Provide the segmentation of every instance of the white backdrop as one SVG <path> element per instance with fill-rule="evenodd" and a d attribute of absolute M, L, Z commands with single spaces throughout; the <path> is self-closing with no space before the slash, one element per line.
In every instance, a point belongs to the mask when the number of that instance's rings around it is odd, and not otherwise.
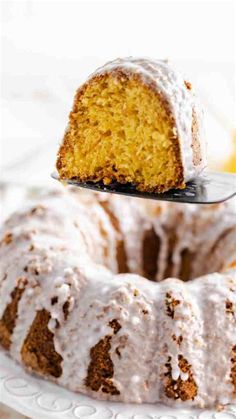
<path fill-rule="evenodd" d="M 236 25 L 234 0 L 210 1 L 168 1 L 92 1 L 29 1 L 1 1 L 1 26 L 2 80 L 1 98 L 3 106 L 1 153 L 1 180 L 9 179 L 24 182 L 36 182 L 47 181 L 54 162 L 58 143 L 63 134 L 75 89 L 96 67 L 116 57 L 132 55 L 159 58 L 170 58 L 194 81 L 206 108 L 206 120 L 210 160 L 216 162 L 227 157 L 231 150 L 230 133 L 234 123 L 235 99 L 235 36 L 234 29 Z"/>

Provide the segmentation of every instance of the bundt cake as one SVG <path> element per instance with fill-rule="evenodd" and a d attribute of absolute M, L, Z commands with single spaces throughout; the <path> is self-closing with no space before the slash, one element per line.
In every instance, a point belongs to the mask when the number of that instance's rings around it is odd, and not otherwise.
<path fill-rule="evenodd" d="M 202 111 L 191 85 L 166 61 L 157 61 L 129 57 L 124 59 L 118 59 L 105 65 L 97 70 L 78 90 L 75 96 L 73 108 L 70 114 L 68 127 L 58 154 L 57 167 L 61 179 L 69 179 L 76 178 L 81 181 L 102 182 L 108 184 L 114 181 L 121 183 L 132 183 L 141 191 L 163 192 L 172 188 L 184 188 L 186 182 L 194 178 L 205 166 L 205 142 L 202 118 Z"/>
<path fill-rule="evenodd" d="M 181 205 L 168 203 L 155 204 L 124 197 L 91 194 L 86 195 L 67 189 L 40 198 L 14 214 L 5 223 L 0 234 L 0 342 L 13 358 L 35 373 L 45 376 L 70 389 L 99 399 L 130 402 L 161 402 L 173 406 L 211 406 L 236 402 L 236 270 L 235 266 L 236 254 L 236 210 L 234 201 L 210 206 Z M 173 275 L 182 279 L 163 279 Z"/>

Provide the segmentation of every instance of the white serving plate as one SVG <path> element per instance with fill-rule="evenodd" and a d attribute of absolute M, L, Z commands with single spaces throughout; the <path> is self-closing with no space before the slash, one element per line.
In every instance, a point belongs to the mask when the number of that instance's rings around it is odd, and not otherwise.
<path fill-rule="evenodd" d="M 34 419 L 146 419 L 236 419 L 236 404 L 228 406 L 222 411 L 191 409 L 172 409 L 160 404 L 157 405 L 145 404 L 140 405 L 109 402 L 101 402 L 80 394 L 74 393 L 54 384 L 25 372 L 23 368 L 8 357 L 5 352 L 0 350 L 0 402 L 14 409 L 20 413 Z M 19 185 L 10 185 L 4 184 L 4 189 L 0 183 L 0 189 L 3 205 L 0 223 L 25 200 L 38 194 L 42 188 L 29 188 Z"/>
<path fill-rule="evenodd" d="M 221 411 L 188 409 L 172 409 L 161 404 L 156 405 L 146 404 L 140 405 L 109 402 L 101 402 L 85 396 L 71 392 L 54 384 L 26 373 L 22 367 L 18 365 L 12 360 L 2 351 L 0 351 L 0 401 L 10 407 L 22 414 L 37 419 L 132 419 L 236 419 L 236 405 L 231 405 Z"/>

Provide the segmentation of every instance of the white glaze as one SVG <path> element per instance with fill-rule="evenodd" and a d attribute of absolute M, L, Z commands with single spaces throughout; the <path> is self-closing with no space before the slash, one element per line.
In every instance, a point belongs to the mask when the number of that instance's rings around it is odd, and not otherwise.
<path fill-rule="evenodd" d="M 140 276 L 132 274 L 116 275 L 117 265 L 114 252 L 117 235 L 112 226 L 108 216 L 97 202 L 104 197 L 91 194 L 83 195 L 64 191 L 60 194 L 46 196 L 12 216 L 5 224 L 0 235 L 1 239 L 8 233 L 13 233 L 13 242 L 0 247 L 0 318 L 11 299 L 10 293 L 15 289 L 18 277 L 27 277 L 27 284 L 18 306 L 18 316 L 12 337 L 11 356 L 21 362 L 20 350 L 37 310 L 45 309 L 52 315 L 48 327 L 54 334 L 55 349 L 63 358 L 62 366 L 63 372 L 57 383 L 69 388 L 102 399 L 121 400 L 127 402 L 163 402 L 170 405 L 198 406 L 203 407 L 225 402 L 236 402 L 230 377 L 232 347 L 236 344 L 236 315 L 226 312 L 226 300 L 230 301 L 236 314 L 236 268 L 222 274 L 214 273 L 185 283 L 173 278 L 160 282 L 151 282 Z M 153 225 L 162 240 L 167 236 L 166 229 L 177 225 L 177 240 L 173 255 L 175 272 L 179 272 L 180 250 L 186 247 L 198 251 L 195 258 L 199 263 L 203 262 L 201 248 L 208 252 L 217 239 L 225 230 L 236 226 L 236 213 L 234 201 L 216 206 L 197 207 L 166 204 L 143 204 L 137 200 L 109 197 L 108 201 L 120 221 L 127 216 L 121 230 L 124 236 L 128 230 L 127 253 L 137 271 L 142 270 L 140 252 L 135 260 L 135 252 L 130 243 L 134 238 L 142 240 L 142 234 L 136 233 L 142 224 L 142 233 Z M 117 396 L 92 391 L 84 384 L 90 360 L 90 349 L 107 335 L 112 336 L 110 354 L 114 367 L 113 383 L 121 393 Z M 178 354 L 183 356 L 191 366 L 191 371 L 199 392 L 193 401 L 184 402 L 167 398 L 164 391 L 167 359 L 171 357 L 172 378 L 186 381 L 190 373 L 183 373 L 178 366 Z M 234 259 L 236 239 L 234 234 L 227 243 L 228 255 L 225 249 L 225 264 Z M 176 306 L 173 318 L 167 315 L 166 294 L 181 302 Z M 109 245 L 108 255 L 100 251 L 104 246 L 98 223 L 105 228 Z M 159 281 L 165 269 L 168 244 L 166 240 L 161 255 L 161 270 L 158 274 Z M 193 272 L 216 268 L 219 261 L 211 259 L 212 265 L 193 266 Z M 115 336 L 108 322 L 115 319 L 119 322 L 121 328 Z M 65 321 L 62 306 L 69 300 L 69 315 Z M 58 296 L 58 302 L 52 306 L 51 299 Z M 174 338 L 182 336 L 181 346 Z M 122 357 L 117 356 L 116 347 L 118 347 Z M 35 246 L 32 252 L 28 250 L 31 244 Z M 34 267 L 38 269 L 39 275 L 34 274 Z M 31 267 L 28 272 L 24 271 L 25 266 Z M 56 319 L 60 324 L 60 328 L 56 328 Z M 140 242 L 135 249 L 140 250 Z"/>
<path fill-rule="evenodd" d="M 166 60 L 154 60 L 147 58 L 142 58 L 126 57 L 128 58 L 117 59 L 106 64 L 98 69 L 90 76 L 89 80 L 93 77 L 99 74 L 104 74 L 119 69 L 129 74 L 138 74 L 142 79 L 145 84 L 151 84 L 155 90 L 163 95 L 167 101 L 175 120 L 175 126 L 173 134 L 176 135 L 176 140 L 180 145 L 184 175 L 184 181 L 187 182 L 195 178 L 206 166 L 206 143 L 204 126 L 203 121 L 203 112 L 201 106 L 197 97 L 193 90 L 187 90 L 183 76 Z M 193 109 L 197 117 L 199 135 L 201 160 L 198 165 L 194 165 L 193 159 L 192 138 L 192 119 Z"/>

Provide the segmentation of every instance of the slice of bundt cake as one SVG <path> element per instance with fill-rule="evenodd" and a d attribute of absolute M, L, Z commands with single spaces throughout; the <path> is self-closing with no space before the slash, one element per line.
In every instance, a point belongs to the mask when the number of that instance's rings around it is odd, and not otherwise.
<path fill-rule="evenodd" d="M 61 179 L 77 178 L 81 181 L 103 181 L 104 185 L 116 181 L 122 183 L 131 183 L 136 185 L 137 189 L 144 191 L 162 192 L 172 188 L 183 188 L 186 182 L 194 178 L 205 167 L 205 145 L 202 124 L 202 112 L 191 86 L 182 76 L 171 67 L 167 61 L 153 61 L 146 59 L 126 58 L 128 59 L 118 59 L 97 70 L 78 90 L 76 94 L 72 111 L 70 115 L 68 128 L 58 154 L 57 167 Z"/>

